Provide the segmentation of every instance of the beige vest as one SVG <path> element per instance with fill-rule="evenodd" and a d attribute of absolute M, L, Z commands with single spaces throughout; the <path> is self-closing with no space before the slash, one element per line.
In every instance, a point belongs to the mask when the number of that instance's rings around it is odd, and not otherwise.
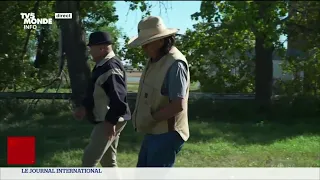
<path fill-rule="evenodd" d="M 181 60 L 188 64 L 185 57 L 177 48 L 173 47 L 169 53 L 157 62 L 153 63 L 148 63 L 145 69 L 142 74 L 139 87 L 135 108 L 132 119 L 134 128 L 139 132 L 151 134 L 157 134 L 166 133 L 172 131 L 177 131 L 184 140 L 187 141 L 189 137 L 188 112 L 188 102 L 190 82 L 190 74 L 188 68 L 188 87 L 186 97 L 183 106 L 183 111 L 171 119 L 158 121 L 154 126 L 147 129 L 141 129 L 140 127 L 150 119 L 144 118 L 153 113 L 158 111 L 164 107 L 169 104 L 169 98 L 161 94 L 161 88 L 168 70 L 173 63 L 177 60 Z"/>

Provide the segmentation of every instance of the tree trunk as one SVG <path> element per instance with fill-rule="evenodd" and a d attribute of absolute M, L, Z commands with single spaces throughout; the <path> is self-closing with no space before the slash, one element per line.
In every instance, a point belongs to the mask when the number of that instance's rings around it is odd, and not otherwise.
<path fill-rule="evenodd" d="M 263 37 L 257 37 L 255 46 L 256 58 L 255 63 L 256 67 L 255 78 L 255 94 L 256 92 L 255 98 L 259 106 L 263 111 L 268 109 L 271 103 L 272 90 L 273 74 L 273 63 L 272 58 L 273 50 L 272 48 L 264 47 L 265 43 L 265 41 Z"/>
<path fill-rule="evenodd" d="M 62 42 L 63 49 L 66 54 L 67 62 L 67 68 L 68 68 L 71 85 L 72 92 L 72 96 L 71 98 L 75 105 L 75 106 L 79 106 L 85 95 L 86 87 L 90 78 L 90 70 L 89 66 L 87 62 L 85 36 L 81 26 L 79 14 L 79 2 L 75 1 L 56 1 L 57 12 L 61 12 L 63 13 L 68 12 L 72 13 L 72 19 L 66 19 L 60 20 L 60 26 L 61 30 Z"/>
<path fill-rule="evenodd" d="M 312 76 L 310 70 L 312 71 L 313 70 L 309 68 L 305 68 L 303 80 L 303 94 L 306 95 L 311 95 L 313 92 L 313 86 L 314 84 L 312 82 Z"/>
<path fill-rule="evenodd" d="M 36 58 L 34 62 L 34 66 L 35 68 L 39 68 L 47 62 L 48 58 L 48 53 L 44 51 L 47 51 L 46 47 L 44 47 L 44 45 L 45 37 L 48 36 L 48 32 L 49 30 L 48 26 L 42 26 L 40 32 L 37 36 L 37 40 L 38 44 L 37 45 Z"/>
<path fill-rule="evenodd" d="M 273 45 L 269 46 L 266 38 L 268 36 L 263 32 L 255 32 L 255 52 L 256 56 L 255 63 L 255 99 L 258 105 L 259 112 L 264 113 L 268 112 L 271 104 L 272 89 L 273 79 L 273 52 L 274 48 Z M 259 4 L 259 12 L 260 18 L 264 19 L 264 23 L 269 21 L 265 18 L 269 18 L 267 14 L 267 10 L 268 2 Z"/>

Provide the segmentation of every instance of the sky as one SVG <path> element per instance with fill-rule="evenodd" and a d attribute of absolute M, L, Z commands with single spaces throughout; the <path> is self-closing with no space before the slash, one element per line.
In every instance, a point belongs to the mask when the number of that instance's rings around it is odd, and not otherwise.
<path fill-rule="evenodd" d="M 192 25 L 197 22 L 191 20 L 191 15 L 196 12 L 200 10 L 201 1 L 162 1 L 161 6 L 158 1 L 153 1 L 150 3 L 154 6 L 151 11 L 151 15 L 156 16 L 161 16 L 166 26 L 170 28 L 176 28 L 180 29 L 179 33 L 184 33 L 188 28 L 192 30 Z M 121 29 L 127 36 L 132 37 L 137 35 L 137 26 L 142 17 L 142 13 L 138 10 L 134 11 L 129 11 L 129 2 L 119 1 L 115 1 L 116 13 L 119 17 L 119 21 L 116 24 L 117 27 Z M 125 42 L 121 39 L 119 41 L 121 45 Z"/>

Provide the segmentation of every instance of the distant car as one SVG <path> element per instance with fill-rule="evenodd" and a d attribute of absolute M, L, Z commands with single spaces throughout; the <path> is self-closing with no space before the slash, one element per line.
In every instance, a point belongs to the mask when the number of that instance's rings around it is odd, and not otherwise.
<path fill-rule="evenodd" d="M 125 70 L 131 73 L 132 73 L 134 69 L 133 66 L 125 66 L 125 68 L 124 66 Z"/>
<path fill-rule="evenodd" d="M 142 71 L 143 70 L 143 66 L 138 66 L 137 70 L 138 68 L 138 71 Z"/>

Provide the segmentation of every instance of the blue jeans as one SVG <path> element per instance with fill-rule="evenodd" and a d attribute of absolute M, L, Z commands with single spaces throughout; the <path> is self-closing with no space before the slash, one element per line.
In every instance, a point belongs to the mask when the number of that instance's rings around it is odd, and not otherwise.
<path fill-rule="evenodd" d="M 184 141 L 176 131 L 172 131 L 174 132 L 163 133 L 165 134 L 150 135 L 152 134 L 145 135 L 139 154 L 138 160 L 137 167 L 173 167 L 177 155 L 181 149 L 184 143 Z"/>

